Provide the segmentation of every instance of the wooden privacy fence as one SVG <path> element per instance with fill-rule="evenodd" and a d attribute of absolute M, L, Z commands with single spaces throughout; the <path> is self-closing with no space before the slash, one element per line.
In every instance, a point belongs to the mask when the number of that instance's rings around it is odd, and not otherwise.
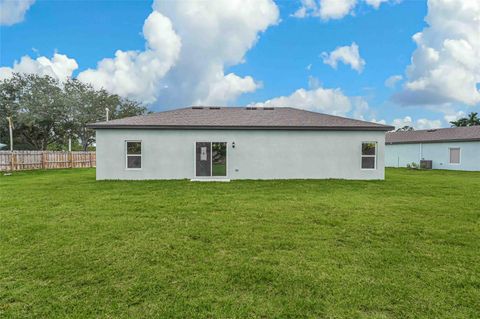
<path fill-rule="evenodd" d="M 96 167 L 96 156 L 95 152 L 74 152 L 52 151 L 0 151 L 0 171 L 14 171 L 23 170 L 46 169 L 69 168 L 81 168 Z"/>

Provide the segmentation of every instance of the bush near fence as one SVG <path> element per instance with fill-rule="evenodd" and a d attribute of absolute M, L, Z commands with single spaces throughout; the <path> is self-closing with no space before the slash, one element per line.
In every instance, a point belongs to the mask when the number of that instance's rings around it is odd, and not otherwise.
<path fill-rule="evenodd" d="M 0 151 L 0 171 L 16 171 L 23 170 L 46 169 L 69 168 L 81 168 L 96 167 L 96 156 L 95 152 L 81 152 L 45 151 Z"/>

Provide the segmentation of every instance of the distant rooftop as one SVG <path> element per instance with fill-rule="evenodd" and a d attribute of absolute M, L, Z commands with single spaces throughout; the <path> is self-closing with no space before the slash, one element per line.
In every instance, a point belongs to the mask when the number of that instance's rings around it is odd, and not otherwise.
<path fill-rule="evenodd" d="M 472 126 L 470 127 L 464 127 L 448 128 L 425 130 L 394 132 L 388 132 L 386 135 L 386 144 L 396 144 L 419 143 L 433 143 L 437 142 L 464 141 L 480 141 L 480 126 Z"/>
<path fill-rule="evenodd" d="M 89 124 L 88 127 L 98 129 L 140 128 L 145 129 L 250 129 L 321 130 L 365 130 L 388 131 L 394 129 L 393 127 L 375 123 L 319 113 L 288 107 L 273 108 L 269 107 L 230 107 L 208 106 L 195 106 L 191 107 L 114 120 Z"/>

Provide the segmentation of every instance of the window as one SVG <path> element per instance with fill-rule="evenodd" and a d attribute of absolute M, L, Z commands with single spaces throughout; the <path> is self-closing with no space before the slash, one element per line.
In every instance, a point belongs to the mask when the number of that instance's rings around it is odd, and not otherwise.
<path fill-rule="evenodd" d="M 460 164 L 460 148 L 451 148 L 449 149 L 450 153 L 450 164 Z"/>
<path fill-rule="evenodd" d="M 129 169 L 141 169 L 142 159 L 142 148 L 141 141 L 126 141 L 126 168 Z"/>
<path fill-rule="evenodd" d="M 375 169 L 376 167 L 376 149 L 377 143 L 375 142 L 363 142 L 362 145 L 361 166 L 362 169 Z"/>

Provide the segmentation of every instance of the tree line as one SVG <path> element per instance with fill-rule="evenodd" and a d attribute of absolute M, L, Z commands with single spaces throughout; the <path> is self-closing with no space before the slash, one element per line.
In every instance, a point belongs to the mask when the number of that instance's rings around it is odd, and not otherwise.
<path fill-rule="evenodd" d="M 460 118 L 454 121 L 450 121 L 451 126 L 454 127 L 459 127 L 476 126 L 480 125 L 480 119 L 477 112 L 472 112 L 467 115 L 467 117 Z M 397 129 L 396 132 L 407 131 L 412 131 L 416 130 L 412 127 L 407 125 Z"/>
<path fill-rule="evenodd" d="M 84 83 L 72 78 L 65 81 L 59 81 L 49 76 L 41 76 L 33 74 L 22 74 L 16 73 L 11 78 L 0 81 L 0 143 L 9 144 L 9 130 L 7 117 L 11 117 L 14 125 L 13 134 L 13 141 L 14 149 L 23 150 L 63 150 L 67 148 L 69 137 L 72 141 L 72 150 L 88 150 L 95 143 L 95 131 L 87 128 L 86 124 L 106 120 L 106 109 L 109 109 L 109 118 L 114 119 L 143 114 L 147 113 L 147 108 L 141 103 L 112 94 L 103 89 L 99 90 L 95 89 L 89 84 Z"/>

